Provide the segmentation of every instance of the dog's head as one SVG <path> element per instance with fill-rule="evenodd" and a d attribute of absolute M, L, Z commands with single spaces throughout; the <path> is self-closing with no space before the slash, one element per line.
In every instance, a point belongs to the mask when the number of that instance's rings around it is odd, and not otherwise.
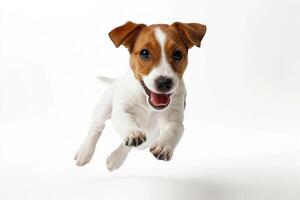
<path fill-rule="evenodd" d="M 188 49 L 194 46 L 200 47 L 200 43 L 206 32 L 206 26 L 198 23 L 184 23 L 176 22 L 171 25 L 162 24 L 158 24 L 147 26 L 144 24 L 138 24 L 131 22 L 127 22 L 127 23 L 112 30 L 109 35 L 116 47 L 123 45 L 129 50 L 131 56 L 130 59 L 130 66 L 134 73 L 135 77 L 141 84 L 144 89 L 145 93 L 148 97 L 148 103 L 151 108 L 155 110 L 163 110 L 169 105 L 171 96 L 178 87 L 179 83 L 187 66 L 188 60 Z"/>

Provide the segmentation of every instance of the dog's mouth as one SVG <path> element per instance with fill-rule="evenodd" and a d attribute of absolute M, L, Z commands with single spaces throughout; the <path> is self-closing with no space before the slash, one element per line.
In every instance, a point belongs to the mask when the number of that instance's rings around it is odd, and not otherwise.
<path fill-rule="evenodd" d="M 147 99 L 150 106 L 157 110 L 161 110 L 165 108 L 169 105 L 170 101 L 170 96 L 171 98 L 172 93 L 166 94 L 168 93 L 156 93 L 152 91 L 147 87 L 143 81 L 141 81 L 141 84 L 144 89 L 144 90 L 148 97 Z"/>

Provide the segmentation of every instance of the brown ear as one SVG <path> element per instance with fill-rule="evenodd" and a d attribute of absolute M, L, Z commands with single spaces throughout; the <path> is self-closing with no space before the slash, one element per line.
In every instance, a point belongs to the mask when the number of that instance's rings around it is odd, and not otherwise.
<path fill-rule="evenodd" d="M 203 38 L 205 34 L 206 30 L 206 26 L 198 23 L 188 23 L 174 22 L 172 25 L 177 31 L 179 34 L 184 43 L 186 44 L 187 48 L 190 48 L 194 46 L 200 47 L 201 43 L 201 41 Z"/>
<path fill-rule="evenodd" d="M 117 27 L 111 31 L 109 32 L 109 36 L 112 41 L 116 47 L 119 47 L 121 44 L 130 49 L 131 49 L 132 45 L 134 42 L 138 34 L 142 29 L 143 28 L 147 26 L 143 24 L 138 24 L 128 21 L 130 22 L 128 22 L 121 26 Z"/>

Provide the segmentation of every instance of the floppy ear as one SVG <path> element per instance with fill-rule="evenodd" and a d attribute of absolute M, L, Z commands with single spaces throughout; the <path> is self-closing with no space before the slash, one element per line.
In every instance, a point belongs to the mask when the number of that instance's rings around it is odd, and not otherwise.
<path fill-rule="evenodd" d="M 205 34 L 206 30 L 206 26 L 198 23 L 187 23 L 175 22 L 170 26 L 172 26 L 176 29 L 179 34 L 179 35 L 188 48 L 190 48 L 194 46 L 200 47 L 201 43 L 201 41 L 203 38 Z"/>
<path fill-rule="evenodd" d="M 132 44 L 133 44 L 138 34 L 146 25 L 144 24 L 137 24 L 130 21 L 123 25 L 118 27 L 109 32 L 109 36 L 112 41 L 116 47 L 120 47 L 118 46 L 123 45 L 130 50 L 132 48 Z"/>

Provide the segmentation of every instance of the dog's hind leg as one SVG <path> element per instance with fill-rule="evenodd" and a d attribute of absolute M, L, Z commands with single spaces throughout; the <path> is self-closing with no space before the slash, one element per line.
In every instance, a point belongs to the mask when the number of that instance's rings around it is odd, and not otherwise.
<path fill-rule="evenodd" d="M 131 148 L 126 146 L 122 143 L 121 143 L 118 148 L 113 151 L 107 158 L 106 160 L 107 168 L 110 171 L 112 171 L 119 168 L 122 165 L 131 149 Z"/>
<path fill-rule="evenodd" d="M 114 88 L 110 87 L 104 92 L 96 106 L 92 119 L 92 124 L 90 129 L 84 141 L 75 155 L 75 161 L 78 166 L 82 166 L 88 163 L 91 159 L 94 153 L 96 146 L 98 140 L 105 126 L 105 121 L 111 117 L 112 105 L 113 92 Z"/>

